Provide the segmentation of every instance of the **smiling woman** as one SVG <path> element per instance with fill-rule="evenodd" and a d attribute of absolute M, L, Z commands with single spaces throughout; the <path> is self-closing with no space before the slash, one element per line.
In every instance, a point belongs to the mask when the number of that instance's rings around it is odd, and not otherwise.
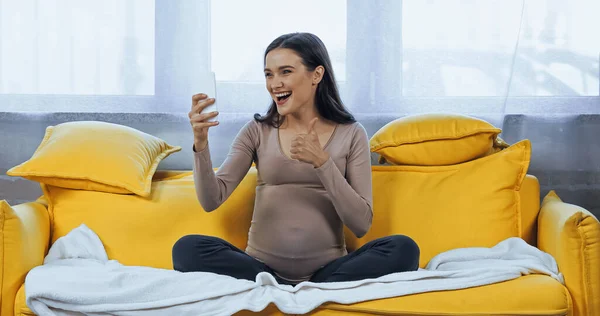
<path fill-rule="evenodd" d="M 265 116 L 255 115 L 255 119 L 260 122 L 265 122 L 279 128 L 283 122 L 282 117 L 306 107 L 305 105 L 314 103 L 320 116 L 330 121 L 342 124 L 354 122 L 354 118 L 343 105 L 339 93 L 333 69 L 328 52 L 323 42 L 317 37 L 309 33 L 290 33 L 279 37 L 267 47 L 264 57 L 264 72 L 266 80 L 266 89 L 271 94 L 273 101 Z M 293 114 L 289 120 L 294 120 L 298 117 Z"/>
<path fill-rule="evenodd" d="M 208 142 L 208 129 L 219 124 L 206 121 L 215 113 L 202 113 L 203 109 L 215 101 L 202 94 L 192 96 L 192 109 L 189 114 L 194 133 L 194 179 L 198 199 L 204 209 L 210 213 L 224 203 L 246 175 L 252 163 L 256 163 L 258 178 L 255 206 L 246 249 L 242 251 L 224 240 L 212 236 L 190 235 L 182 237 L 173 247 L 173 268 L 183 272 L 202 271 L 228 275 L 253 281 L 259 272 L 270 272 L 281 283 L 294 285 L 303 281 L 322 282 L 346 281 L 373 278 L 392 273 L 417 270 L 420 250 L 413 240 L 403 235 L 388 236 L 371 241 L 354 252 L 348 253 L 344 240 L 344 225 L 360 238 L 369 231 L 373 218 L 370 153 L 366 130 L 343 105 L 339 96 L 330 59 L 324 44 L 317 36 L 309 33 L 293 33 L 280 36 L 267 47 L 264 57 L 264 68 L 266 87 L 273 101 L 265 117 L 258 114 L 243 127 L 236 137 L 226 160 L 215 173 L 212 165 Z"/>

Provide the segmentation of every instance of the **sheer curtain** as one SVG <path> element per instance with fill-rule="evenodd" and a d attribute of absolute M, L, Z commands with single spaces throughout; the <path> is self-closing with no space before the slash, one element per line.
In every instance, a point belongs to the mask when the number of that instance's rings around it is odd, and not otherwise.
<path fill-rule="evenodd" d="M 596 112 L 594 97 L 599 95 L 599 70 L 600 42 L 598 38 L 600 2 L 593 0 L 509 0 L 491 1 L 469 0 L 369 0 L 305 0 L 302 5 L 272 0 L 245 1 L 239 0 L 155 0 L 21 0 L 0 0 L 0 91 L 5 109 L 27 111 L 183 112 L 187 106 L 179 103 L 192 93 L 202 90 L 199 77 L 212 70 L 216 71 L 222 112 L 238 113 L 262 111 L 268 102 L 262 75 L 262 53 L 269 42 L 282 33 L 298 31 L 313 32 L 322 38 L 329 50 L 344 100 L 352 110 L 362 113 L 414 113 L 426 111 L 458 111 L 472 113 L 543 113 L 556 110 L 575 113 Z M 125 100 L 130 106 L 119 106 Z"/>
<path fill-rule="evenodd" d="M 591 106 L 595 99 L 584 96 L 599 96 L 598 66 L 600 43 L 593 34 L 600 28 L 600 22 L 595 16 L 600 10 L 600 3 L 596 1 L 461 1 L 387 1 L 365 2 L 358 0 L 347 2 L 350 6 L 348 20 L 348 102 L 359 108 L 367 101 L 368 107 L 379 111 L 409 113 L 432 111 L 456 111 L 472 113 L 544 113 L 550 110 L 560 110 L 574 113 L 599 110 Z M 349 22 L 366 19 L 366 23 Z"/>
<path fill-rule="evenodd" d="M 145 0 L 104 0 L 100 1 L 80 0 L 0 0 L 0 7 L 0 79 L 0 93 L 9 94 L 98 95 L 152 95 L 154 91 L 154 2 Z"/>
<path fill-rule="evenodd" d="M 600 66 L 600 18 L 600 2 L 596 0 L 326 0 L 307 0 L 300 2 L 265 0 L 0 0 L 0 113 L 31 112 L 52 113 L 69 111 L 69 119 L 90 119 L 93 112 L 114 121 L 143 127 L 160 136 L 191 142 L 189 131 L 182 123 L 190 106 L 190 95 L 202 91 L 201 78 L 211 71 L 216 72 L 222 126 L 216 135 L 214 163 L 219 164 L 241 124 L 251 114 L 265 111 L 269 103 L 262 75 L 264 48 L 276 37 L 286 32 L 303 31 L 315 33 L 324 41 L 330 53 L 343 100 L 371 134 L 387 122 L 403 115 L 436 111 L 463 113 L 481 117 L 502 128 L 504 139 L 511 143 L 528 137 L 532 142 L 533 154 L 530 172 L 540 179 L 542 194 L 553 188 L 569 201 L 587 207 L 600 215 Z M 3 170 L 27 158 L 34 145 L 20 153 L 11 153 Z M 166 161 L 172 168 L 188 168 L 185 153 Z M 37 134 L 26 143 L 38 144 Z M 156 113 L 167 113 L 167 119 Z M 45 122 L 36 127 L 40 132 Z"/>

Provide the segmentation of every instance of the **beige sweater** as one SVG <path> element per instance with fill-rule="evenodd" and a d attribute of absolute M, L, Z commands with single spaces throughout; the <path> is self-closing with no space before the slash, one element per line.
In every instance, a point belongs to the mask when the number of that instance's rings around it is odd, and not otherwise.
<path fill-rule="evenodd" d="M 258 174 L 255 204 L 246 253 L 270 266 L 280 277 L 295 282 L 307 281 L 315 271 L 329 262 L 346 254 L 343 226 L 347 226 L 356 236 L 361 237 L 369 230 L 372 220 L 372 191 L 370 155 L 367 133 L 360 123 L 340 124 L 336 127 L 330 139 L 323 148 L 330 155 L 330 159 L 318 169 L 310 164 L 290 159 L 281 150 L 278 129 L 252 120 L 243 127 L 236 137 L 228 155 L 215 174 L 213 169 L 208 146 L 200 152 L 194 153 L 194 176 L 197 196 L 204 209 L 209 212 L 219 207 L 231 194 L 247 173 L 252 163 L 256 163 Z"/>

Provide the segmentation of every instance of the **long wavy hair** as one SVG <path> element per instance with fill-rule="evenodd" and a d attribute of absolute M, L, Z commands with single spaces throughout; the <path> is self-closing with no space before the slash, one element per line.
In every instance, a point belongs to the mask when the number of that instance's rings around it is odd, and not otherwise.
<path fill-rule="evenodd" d="M 310 33 L 289 33 L 281 36 L 274 40 L 267 48 L 264 55 L 264 62 L 266 65 L 266 57 L 269 52 L 278 48 L 283 48 L 290 49 L 296 52 L 301 59 L 304 66 L 310 71 L 314 71 L 317 66 L 323 66 L 325 70 L 324 75 L 320 83 L 318 84 L 315 96 L 315 103 L 318 111 L 321 116 L 326 119 L 341 124 L 348 124 L 356 121 L 354 117 L 346 108 L 342 103 L 336 83 L 332 66 L 329 55 L 325 46 L 321 40 L 315 35 Z M 283 123 L 284 117 L 278 114 L 276 103 L 272 100 L 267 112 L 263 117 L 258 113 L 254 114 L 254 119 L 259 122 L 269 124 L 276 128 L 280 127 Z"/>

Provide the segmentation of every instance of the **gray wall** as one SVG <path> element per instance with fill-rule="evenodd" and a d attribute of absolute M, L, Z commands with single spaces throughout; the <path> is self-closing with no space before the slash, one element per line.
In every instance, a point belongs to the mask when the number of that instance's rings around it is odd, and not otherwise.
<path fill-rule="evenodd" d="M 576 204 L 586 208 L 600 218 L 600 115 L 589 115 L 563 115 L 549 116 L 531 115 L 482 115 L 478 116 L 503 129 L 502 136 L 509 144 L 528 137 L 532 143 L 532 162 L 528 173 L 537 176 L 541 183 L 542 197 L 552 188 L 567 202 Z M 183 147 L 182 151 L 171 155 L 159 165 L 159 169 L 183 169 L 190 170 L 192 166 L 191 152 L 192 134 L 186 114 L 136 113 L 129 114 L 117 113 L 32 113 L 0 112 L 0 199 L 5 199 L 12 205 L 32 200 L 41 195 L 41 191 L 37 183 L 22 179 L 6 176 L 6 170 L 29 159 L 41 141 L 47 126 L 75 120 L 97 120 L 127 125 L 161 138 L 174 145 L 179 145 Z M 216 165 L 220 164 L 229 150 L 229 146 L 241 126 L 250 118 L 252 114 L 221 114 L 221 125 L 211 131 L 210 137 L 213 160 Z M 391 114 L 380 114 L 376 115 L 357 115 L 357 119 L 364 125 L 370 137 L 387 123 L 399 116 Z"/>

